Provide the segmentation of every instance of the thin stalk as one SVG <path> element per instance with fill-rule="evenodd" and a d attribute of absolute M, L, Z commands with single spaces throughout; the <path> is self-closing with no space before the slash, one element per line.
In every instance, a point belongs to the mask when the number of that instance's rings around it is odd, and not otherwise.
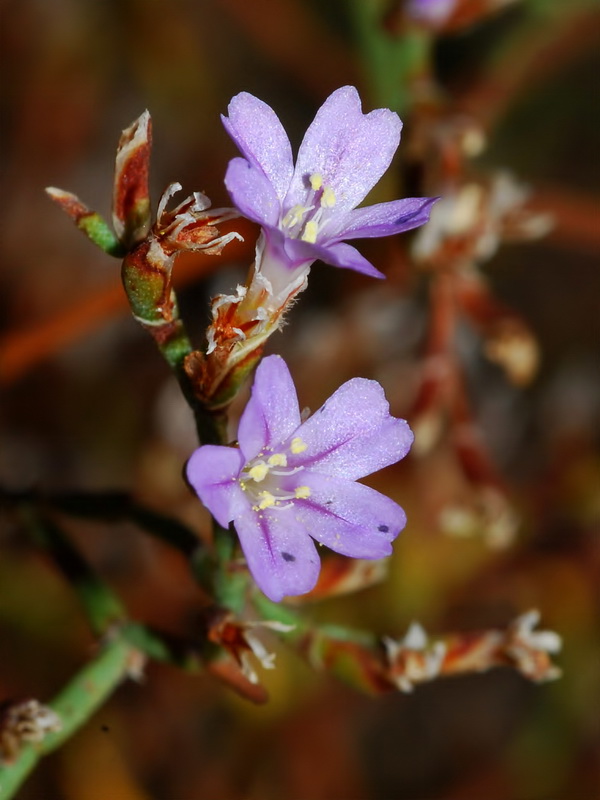
<path fill-rule="evenodd" d="M 41 757 L 57 749 L 85 723 L 114 691 L 127 676 L 132 667 L 137 651 L 121 637 L 117 636 L 103 648 L 101 652 L 77 674 L 48 706 L 59 716 L 62 730 L 46 735 L 41 742 L 34 744 L 28 743 L 23 746 L 13 762 L 0 767 L 0 800 L 10 800 L 34 768 Z"/>
<path fill-rule="evenodd" d="M 407 28 L 401 33 L 392 33 L 385 29 L 384 17 L 389 4 L 381 0 L 351 0 L 348 6 L 359 50 L 362 56 L 363 66 L 371 98 L 376 105 L 389 108 L 402 115 L 409 111 L 415 97 L 415 88 L 421 79 L 428 77 L 431 71 L 431 54 L 433 38 L 429 32 L 415 28 Z"/>
<path fill-rule="evenodd" d="M 67 580 L 72 585 L 80 600 L 93 631 L 98 635 L 103 635 L 116 623 L 123 621 L 127 614 L 119 599 L 107 585 L 96 576 L 94 572 L 58 526 L 31 505 L 23 505 L 20 509 L 20 516 L 36 541 L 49 555 Z"/>
<path fill-rule="evenodd" d="M 241 612 L 244 605 L 248 580 L 247 571 L 243 569 L 236 569 L 234 562 L 235 549 L 237 544 L 235 536 L 230 530 L 224 528 L 214 521 L 213 526 L 214 548 L 215 562 L 212 566 L 212 585 L 215 600 L 219 606 L 229 609 L 237 614 Z"/>

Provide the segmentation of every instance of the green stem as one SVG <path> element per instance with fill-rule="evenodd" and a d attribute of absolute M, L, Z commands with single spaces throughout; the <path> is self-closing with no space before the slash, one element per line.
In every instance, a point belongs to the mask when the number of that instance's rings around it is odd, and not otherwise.
<path fill-rule="evenodd" d="M 118 258 L 123 258 L 126 252 L 124 247 L 119 241 L 104 219 L 96 212 L 90 212 L 89 214 L 83 215 L 76 220 L 77 227 L 96 245 L 109 255 Z"/>
<path fill-rule="evenodd" d="M 40 758 L 58 748 L 82 726 L 104 702 L 127 676 L 136 652 L 132 646 L 119 636 L 105 646 L 95 659 L 83 668 L 49 705 L 52 710 L 60 717 L 62 727 L 60 731 L 48 734 L 40 743 L 24 745 L 13 763 L 0 767 L 0 800 L 7 800 L 12 797 L 36 765 Z"/>
<path fill-rule="evenodd" d="M 392 34 L 385 30 L 383 23 L 384 15 L 389 4 L 384 0 L 351 0 L 349 7 L 359 48 L 361 52 L 369 91 L 374 104 L 392 109 L 402 115 L 407 112 L 414 101 L 415 87 L 416 82 L 430 73 L 432 38 L 431 33 L 415 28 L 408 28 L 401 34 Z"/>
<path fill-rule="evenodd" d="M 236 539 L 230 530 L 224 528 L 214 521 L 213 527 L 215 563 L 211 565 L 212 573 L 212 586 L 215 600 L 219 606 L 229 609 L 235 613 L 240 613 L 244 605 L 248 580 L 247 570 L 237 570 L 233 564 L 236 545 Z"/>
<path fill-rule="evenodd" d="M 135 622 L 128 622 L 121 627 L 123 637 L 130 645 L 152 660 L 170 664 L 190 673 L 196 673 L 202 668 L 201 653 L 204 644 L 203 640 L 193 641 L 184 640 L 156 630 Z"/>
<path fill-rule="evenodd" d="M 290 631 L 276 632 L 280 637 L 296 649 L 301 656 L 316 670 L 325 670 L 330 674 L 359 690 L 371 694 L 378 693 L 390 687 L 382 677 L 377 637 L 371 633 L 336 625 L 319 625 L 303 619 L 290 609 L 272 602 L 258 593 L 254 596 L 254 605 L 266 621 L 275 621 L 294 626 Z"/>
<path fill-rule="evenodd" d="M 125 619 L 126 613 L 120 601 L 110 588 L 100 580 L 57 525 L 31 505 L 23 505 L 20 509 L 20 516 L 30 531 L 35 541 L 46 550 L 67 580 L 74 588 L 77 593 L 94 632 L 98 635 L 104 634 L 116 623 Z"/>
<path fill-rule="evenodd" d="M 307 620 L 300 616 L 297 612 L 282 604 L 273 602 L 260 592 L 256 591 L 253 595 L 252 600 L 253 605 L 265 621 L 276 621 L 292 627 L 290 631 L 280 632 L 276 633 L 281 639 L 293 645 L 301 640 L 311 627 Z"/>
<path fill-rule="evenodd" d="M 304 639 L 305 635 L 309 633 L 316 638 L 345 642 L 349 642 L 370 648 L 376 644 L 377 637 L 371 633 L 343 626 L 324 624 L 320 625 L 307 620 L 298 614 L 298 612 L 280 603 L 275 603 L 267 598 L 262 593 L 256 592 L 253 598 L 253 604 L 265 620 L 276 621 L 295 627 L 288 632 L 282 632 L 278 634 L 283 639 L 293 644 Z"/>
<path fill-rule="evenodd" d="M 185 399 L 194 415 L 199 441 L 204 444 L 222 443 L 226 435 L 226 417 L 221 413 L 211 414 L 195 396 L 194 389 L 185 369 L 186 358 L 192 354 L 193 349 L 184 324 L 179 314 L 177 297 L 171 283 L 172 265 L 168 259 L 161 269 L 151 269 L 146 254 L 147 244 L 145 243 L 123 260 L 122 273 L 123 284 L 134 317 L 150 334 L 163 357 L 175 375 Z"/>
<path fill-rule="evenodd" d="M 194 575 L 203 587 L 209 586 L 204 566 L 210 555 L 204 544 L 193 531 L 179 521 L 137 503 L 127 493 L 115 491 L 101 492 L 76 492 L 48 495 L 30 490 L 11 492 L 0 487 L 0 504 L 10 508 L 33 507 L 37 509 L 51 508 L 73 517 L 111 522 L 123 520 L 130 520 L 145 532 L 177 550 L 189 561 Z M 26 520 L 28 525 L 33 525 L 32 517 Z M 40 539 L 38 529 L 36 538 Z"/>
<path fill-rule="evenodd" d="M 126 519 L 130 520 L 146 532 L 182 553 L 187 558 L 193 559 L 198 551 L 203 545 L 194 532 L 177 520 L 136 503 L 129 495 L 123 492 L 84 493 L 76 493 L 60 494 L 41 498 L 57 509 L 72 516 L 112 522 Z"/>

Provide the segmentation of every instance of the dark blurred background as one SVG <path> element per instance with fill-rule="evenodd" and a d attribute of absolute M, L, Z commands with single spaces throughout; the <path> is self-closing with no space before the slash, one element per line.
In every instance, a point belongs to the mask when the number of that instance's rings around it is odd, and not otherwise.
<path fill-rule="evenodd" d="M 255 799 L 324 800 L 552 800 L 597 797 L 600 780 L 599 424 L 600 418 L 598 220 L 598 3 L 521 0 L 464 26 L 432 34 L 432 79 L 448 120 L 468 115 L 484 128 L 488 145 L 471 168 L 481 174 L 506 168 L 532 187 L 532 205 L 556 218 L 553 230 L 539 241 L 504 244 L 482 268 L 496 296 L 526 319 L 541 348 L 541 370 L 528 387 L 516 388 L 484 357 L 475 332 L 466 326 L 458 347 L 469 377 L 472 409 L 521 523 L 512 546 L 494 550 L 482 535 L 449 537 L 437 523 L 438 496 L 461 498 L 469 492 L 449 451 L 441 447 L 430 460 L 410 459 L 373 480 L 406 507 L 410 523 L 395 547 L 388 582 L 353 596 L 327 601 L 313 612 L 320 618 L 402 635 L 413 618 L 433 632 L 500 626 L 533 606 L 564 639 L 561 680 L 540 687 L 507 670 L 437 682 L 408 694 L 369 699 L 310 669 L 276 642 L 277 670 L 262 675 L 272 700 L 258 708 L 207 678 L 152 663 L 142 684 L 126 684 L 78 735 L 42 763 L 20 795 L 25 800 Z M 128 315 L 116 262 L 89 244 L 43 193 L 47 184 L 69 189 L 108 218 L 115 148 L 120 131 L 148 107 L 155 126 L 151 181 L 154 199 L 172 180 L 208 194 L 216 207 L 229 204 L 221 179 L 234 150 L 218 119 L 235 93 L 249 90 L 276 108 L 296 148 L 320 103 L 345 82 L 358 85 L 366 110 L 384 102 L 373 49 L 363 29 L 365 8 L 379 20 L 388 47 L 401 47 L 407 30 L 401 4 L 379 0 L 253 0 L 106 0 L 4 0 L 1 4 L 2 74 L 0 366 L 0 482 L 9 489 L 80 490 L 123 489 L 207 535 L 208 518 L 181 480 L 182 465 L 192 450 L 193 426 L 186 407 L 152 342 Z M 409 263 L 410 235 L 401 252 L 382 242 L 358 245 L 390 278 L 385 285 L 315 264 L 309 288 L 269 347 L 287 357 L 303 404 L 316 409 L 340 383 L 357 374 L 381 380 L 395 414 L 410 414 L 427 324 L 426 276 Z M 0 534 L 0 696 L 51 698 L 92 652 L 92 639 L 71 589 L 14 525 L 3 522 Z M 180 558 L 132 527 L 65 521 L 68 532 L 137 617 L 171 630 L 194 627 L 197 591 Z M 242 280 L 252 258 L 255 230 L 245 224 L 246 242 L 213 259 L 187 256 L 175 267 L 183 314 L 198 343 L 208 322 L 208 298 Z M 408 181 L 402 154 L 375 200 L 399 197 Z M 416 81 L 397 102 L 407 137 L 413 136 Z"/>

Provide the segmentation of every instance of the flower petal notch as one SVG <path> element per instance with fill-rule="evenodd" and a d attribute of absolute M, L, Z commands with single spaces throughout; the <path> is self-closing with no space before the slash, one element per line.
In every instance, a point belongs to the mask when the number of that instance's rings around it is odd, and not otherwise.
<path fill-rule="evenodd" d="M 392 417 L 381 387 L 374 380 L 354 379 L 343 385 L 312 417 L 302 423 L 295 387 L 285 362 L 277 355 L 264 359 L 257 369 L 251 397 L 238 425 L 239 448 L 205 445 L 196 450 L 187 464 L 187 480 L 222 527 L 234 523 L 249 568 L 259 588 L 273 601 L 309 592 L 315 585 L 321 568 L 314 540 L 341 554 L 359 559 L 379 559 L 392 554 L 391 543 L 407 523 L 404 511 L 395 502 L 356 480 L 404 458 L 414 438 L 406 421 Z"/>

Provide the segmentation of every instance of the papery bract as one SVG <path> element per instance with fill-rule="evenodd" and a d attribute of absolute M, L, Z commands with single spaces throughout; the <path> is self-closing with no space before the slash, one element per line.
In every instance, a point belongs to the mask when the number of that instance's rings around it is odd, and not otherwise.
<path fill-rule="evenodd" d="M 319 560 L 313 539 L 346 556 L 375 559 L 391 555 L 391 543 L 407 522 L 403 510 L 395 502 L 356 480 L 404 458 L 414 438 L 406 421 L 392 417 L 381 387 L 377 382 L 356 377 L 341 386 L 315 414 L 302 423 L 295 388 L 285 361 L 276 355 L 264 359 L 257 369 L 252 395 L 241 418 L 238 431 L 239 448 L 209 445 L 197 449 L 187 464 L 187 479 L 221 526 L 235 525 L 249 568 L 260 589 L 275 602 L 287 595 L 301 595 L 313 589 L 319 573 Z"/>

